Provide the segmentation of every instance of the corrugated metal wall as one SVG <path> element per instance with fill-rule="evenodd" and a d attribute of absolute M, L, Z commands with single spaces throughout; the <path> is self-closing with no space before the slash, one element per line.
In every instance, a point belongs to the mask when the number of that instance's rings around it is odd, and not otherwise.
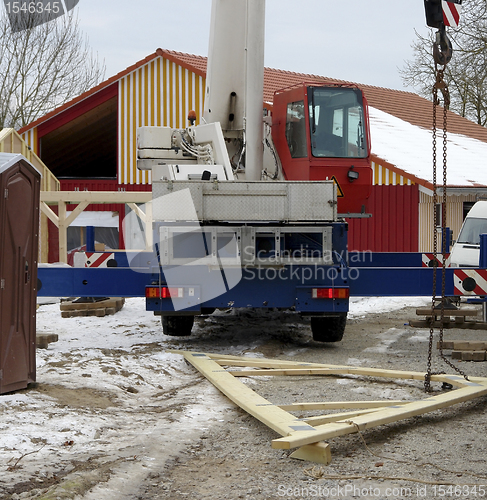
<path fill-rule="evenodd" d="M 371 162 L 373 185 L 371 194 L 366 204 L 366 212 L 372 214 L 372 219 L 349 219 L 349 250 L 385 252 L 397 252 L 418 251 L 418 242 L 419 226 L 418 209 L 419 191 L 418 187 L 410 178 L 376 162 Z"/>
<path fill-rule="evenodd" d="M 418 224 L 418 197 L 419 191 L 418 186 L 398 185 L 372 186 L 371 194 L 367 202 L 366 211 L 372 214 L 372 219 L 349 219 L 349 249 L 353 250 L 381 252 L 413 252 L 418 251 L 418 235 L 419 231 Z"/>
<path fill-rule="evenodd" d="M 150 173 L 138 171 L 136 167 L 136 128 L 142 126 L 168 126 L 178 128 L 184 128 L 187 124 L 187 115 L 190 110 L 195 110 L 198 120 L 202 116 L 205 90 L 205 79 L 186 69 L 160 56 L 120 79 L 119 84 L 119 140 L 118 179 L 120 184 L 150 184 Z"/>
<path fill-rule="evenodd" d="M 433 227 L 434 223 L 433 198 L 429 193 L 420 192 L 419 201 L 419 226 L 420 230 L 419 239 L 419 251 L 426 252 L 432 252 L 434 245 L 434 236 Z M 447 219 L 446 224 L 452 231 L 453 239 L 456 240 L 463 222 L 463 206 L 464 202 L 476 202 L 476 194 L 473 193 L 468 195 L 464 194 L 460 195 L 452 194 L 447 196 Z M 441 198 L 437 201 L 441 202 Z"/>

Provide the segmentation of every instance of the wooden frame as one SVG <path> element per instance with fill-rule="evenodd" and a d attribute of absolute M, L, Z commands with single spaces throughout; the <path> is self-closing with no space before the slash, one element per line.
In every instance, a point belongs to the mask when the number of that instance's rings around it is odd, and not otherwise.
<path fill-rule="evenodd" d="M 487 378 L 479 377 L 471 377 L 468 381 L 458 375 L 432 375 L 431 381 L 452 385 L 456 389 L 434 396 L 425 395 L 424 399 L 413 401 L 392 401 L 308 402 L 279 405 L 273 404 L 239 381 L 236 377 L 264 376 L 302 376 L 351 375 L 392 379 L 402 379 L 424 381 L 425 374 L 420 372 L 388 370 L 380 369 L 275 360 L 172 350 L 171 352 L 182 355 L 226 396 L 239 406 L 282 436 L 272 441 L 272 447 L 276 449 L 285 449 L 298 448 L 290 457 L 328 464 L 331 459 L 330 447 L 322 441 L 340 436 L 353 433 L 441 409 L 482 396 L 487 394 Z M 328 409 L 341 409 L 349 411 L 305 418 L 298 418 L 289 411 L 327 410 Z"/>
<path fill-rule="evenodd" d="M 84 191 L 58 191 L 54 192 L 41 192 L 41 211 L 59 228 L 59 258 L 60 262 L 67 263 L 67 229 L 80 213 L 81 213 L 91 204 L 127 204 L 145 224 L 151 227 L 152 221 L 152 205 L 150 202 L 152 198 L 152 192 Z M 152 249 L 152 231 L 146 231 L 146 249 Z M 67 204 L 77 204 L 76 208 L 67 216 Z M 49 205 L 58 205 L 58 214 L 56 215 Z M 146 211 L 145 213 L 135 204 L 146 204 Z"/>
<path fill-rule="evenodd" d="M 0 131 L 0 152 L 15 153 L 21 153 L 41 174 L 41 192 L 48 191 L 59 191 L 60 187 L 60 182 L 52 173 L 42 161 L 15 130 L 11 128 L 6 128 Z M 40 222 L 39 245 L 39 262 L 48 262 L 48 221 L 45 215 L 41 213 Z"/>

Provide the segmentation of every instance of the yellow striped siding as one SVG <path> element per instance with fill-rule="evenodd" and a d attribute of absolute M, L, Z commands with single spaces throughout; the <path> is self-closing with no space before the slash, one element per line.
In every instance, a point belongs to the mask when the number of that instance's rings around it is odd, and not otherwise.
<path fill-rule="evenodd" d="M 434 213 L 433 209 L 432 196 L 429 195 L 420 191 L 419 196 L 419 252 L 433 252 L 433 235 Z"/>
<path fill-rule="evenodd" d="M 184 128 L 187 124 L 187 115 L 190 110 L 195 110 L 198 118 L 202 116 L 204 99 L 205 79 L 186 69 L 162 57 L 157 57 L 119 80 L 119 126 L 118 149 L 119 165 L 118 176 L 120 184 L 147 184 L 151 183 L 150 172 L 139 172 L 136 167 L 136 128 L 143 126 L 167 126 L 175 128 Z"/>
<path fill-rule="evenodd" d="M 372 169 L 373 173 L 373 185 L 381 186 L 386 185 L 414 185 L 415 183 L 410 179 L 395 172 L 385 167 L 374 162 L 371 162 Z"/>
<path fill-rule="evenodd" d="M 434 237 L 433 226 L 434 222 L 433 199 L 432 195 L 420 191 L 419 196 L 419 252 L 432 252 L 434 247 Z M 463 220 L 463 202 L 476 202 L 476 195 L 474 193 L 470 195 L 460 195 L 452 194 L 447 196 L 447 208 L 446 221 L 447 227 L 451 228 L 454 240 L 457 239 Z M 441 202 L 440 198 L 437 202 Z"/>
<path fill-rule="evenodd" d="M 21 136 L 25 143 L 30 147 L 32 151 L 38 154 L 37 147 L 37 128 L 33 128 L 23 133 Z"/>

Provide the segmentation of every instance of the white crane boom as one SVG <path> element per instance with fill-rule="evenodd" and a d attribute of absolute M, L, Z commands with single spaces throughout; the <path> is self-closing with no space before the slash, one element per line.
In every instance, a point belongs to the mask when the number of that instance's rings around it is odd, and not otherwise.
<path fill-rule="evenodd" d="M 208 57 L 207 80 L 204 115 L 204 120 L 208 123 L 220 123 L 225 139 L 239 139 L 243 145 L 245 153 L 245 180 L 261 180 L 263 160 L 263 89 L 264 67 L 265 5 L 265 0 L 213 0 Z"/>

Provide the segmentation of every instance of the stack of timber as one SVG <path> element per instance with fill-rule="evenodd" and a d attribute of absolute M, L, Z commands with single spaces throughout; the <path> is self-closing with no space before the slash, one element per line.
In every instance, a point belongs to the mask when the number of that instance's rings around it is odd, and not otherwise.
<path fill-rule="evenodd" d="M 58 340 L 58 335 L 53 333 L 37 333 L 36 336 L 36 347 L 39 348 L 43 349 L 47 349 L 50 343 L 57 342 Z"/>
<path fill-rule="evenodd" d="M 481 341 L 445 341 L 443 342 L 438 342 L 438 349 L 442 348 L 444 350 L 452 350 L 452 359 L 457 359 L 463 361 L 485 361 L 487 358 L 487 342 Z"/>
<path fill-rule="evenodd" d="M 124 304 L 125 300 L 124 298 L 106 298 L 99 300 L 88 298 L 77 298 L 79 299 L 70 300 L 61 302 L 60 307 L 62 318 L 85 316 L 92 316 L 103 317 L 107 315 L 112 315 L 121 310 Z"/>
<path fill-rule="evenodd" d="M 412 320 L 408 323 L 413 327 L 424 328 L 428 328 L 432 327 L 437 328 L 441 327 L 446 328 L 477 329 L 487 329 L 487 323 L 476 319 L 481 309 L 473 307 L 445 308 L 443 314 L 443 318 L 441 317 L 442 313 L 439 307 L 432 308 L 428 307 L 426 308 L 420 308 L 416 310 L 416 315 L 426 317 L 423 319 Z"/>

